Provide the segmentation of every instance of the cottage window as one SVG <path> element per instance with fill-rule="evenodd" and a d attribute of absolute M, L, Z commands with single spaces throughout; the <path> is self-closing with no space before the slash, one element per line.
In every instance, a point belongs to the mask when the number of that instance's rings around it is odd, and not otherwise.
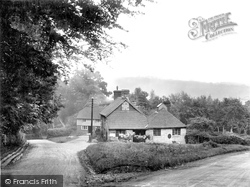
<path fill-rule="evenodd" d="M 81 126 L 81 130 L 88 130 L 88 126 Z"/>
<path fill-rule="evenodd" d="M 153 132 L 154 136 L 161 136 L 161 129 L 154 129 Z"/>
<path fill-rule="evenodd" d="M 181 133 L 181 129 L 177 128 L 176 128 L 172 130 L 172 135 L 180 135 Z"/>

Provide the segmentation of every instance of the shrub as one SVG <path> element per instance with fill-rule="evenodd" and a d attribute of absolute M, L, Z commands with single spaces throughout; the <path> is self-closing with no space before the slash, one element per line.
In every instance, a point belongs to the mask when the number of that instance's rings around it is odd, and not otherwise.
<path fill-rule="evenodd" d="M 219 147 L 220 146 L 216 143 L 210 140 L 209 142 L 205 142 L 202 144 L 204 147 L 213 148 Z"/>
<path fill-rule="evenodd" d="M 97 128 L 93 134 L 92 140 L 95 139 L 96 139 L 96 141 L 100 142 L 104 142 L 106 140 L 105 136 L 104 132 L 105 133 L 102 129 L 98 128 Z"/>
<path fill-rule="evenodd" d="M 214 142 L 218 143 L 219 144 L 235 144 L 248 145 L 248 142 L 242 138 L 236 136 L 224 135 L 220 135 L 218 136 L 211 136 L 210 139 L 211 140 Z"/>
<path fill-rule="evenodd" d="M 211 133 L 196 131 L 188 131 L 185 137 L 186 143 L 191 144 L 195 144 L 202 143 L 210 141 L 214 142 L 218 144 L 235 144 L 246 145 L 250 145 L 249 141 L 243 138 L 232 135 L 215 133 Z"/>
<path fill-rule="evenodd" d="M 69 136 L 71 134 L 72 130 L 73 129 L 67 128 L 57 128 L 53 129 L 48 129 L 47 134 L 48 134 L 47 138 L 55 137 L 64 136 Z"/>
<path fill-rule="evenodd" d="M 1 137 L 1 145 L 4 146 L 19 146 L 25 144 L 23 143 L 27 143 L 26 142 L 25 134 L 23 132 L 19 131 L 16 135 L 10 134 L 2 134 Z"/>
<path fill-rule="evenodd" d="M 210 135 L 206 132 L 197 131 L 193 130 L 195 131 L 187 131 L 187 133 L 185 137 L 185 139 L 186 143 L 191 144 L 197 144 L 209 141 L 210 139 Z"/>
<path fill-rule="evenodd" d="M 221 132 L 211 131 L 213 132 L 209 132 L 209 135 L 214 136 L 218 136 L 222 134 Z"/>

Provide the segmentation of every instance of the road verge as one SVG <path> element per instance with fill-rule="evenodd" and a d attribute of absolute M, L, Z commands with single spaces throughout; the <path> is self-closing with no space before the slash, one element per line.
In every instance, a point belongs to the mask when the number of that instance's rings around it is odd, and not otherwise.
<path fill-rule="evenodd" d="M 26 143 L 16 150 L 10 153 L 3 158 L 1 158 L 1 168 L 3 168 L 10 164 L 11 163 L 13 163 L 17 161 L 18 160 L 20 160 L 23 155 L 24 151 L 28 148 L 29 145 L 26 141 Z"/>

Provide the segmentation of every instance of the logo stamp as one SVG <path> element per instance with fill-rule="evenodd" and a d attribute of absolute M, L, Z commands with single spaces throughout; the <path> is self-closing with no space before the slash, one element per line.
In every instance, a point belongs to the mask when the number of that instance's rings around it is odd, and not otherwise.
<path fill-rule="evenodd" d="M 10 179 L 6 179 L 5 182 L 5 184 L 11 184 L 11 180 Z"/>
<path fill-rule="evenodd" d="M 230 17 L 231 13 L 229 11 L 228 13 L 224 13 L 207 19 L 205 19 L 201 17 L 191 19 L 188 24 L 191 29 L 188 33 L 188 37 L 192 40 L 195 40 L 199 38 L 203 37 L 208 41 L 216 38 L 223 35 L 228 34 L 234 33 L 234 27 L 238 25 L 237 24 L 231 21 Z"/>
<path fill-rule="evenodd" d="M 1 183 L 0 183 L 2 187 L 33 187 L 31 186 L 40 187 L 47 187 L 45 186 L 52 187 L 63 187 L 63 175 L 1 175 Z"/>

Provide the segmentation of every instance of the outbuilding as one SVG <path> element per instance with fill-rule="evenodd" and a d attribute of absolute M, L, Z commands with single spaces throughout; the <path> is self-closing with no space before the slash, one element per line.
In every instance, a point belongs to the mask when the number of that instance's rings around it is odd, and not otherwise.
<path fill-rule="evenodd" d="M 151 141 L 155 142 L 164 143 L 176 143 L 185 144 L 186 126 L 185 124 L 184 124 L 178 119 L 169 112 L 168 113 L 167 107 L 162 107 L 165 105 L 163 104 L 159 105 L 160 109 L 156 110 L 153 114 L 148 117 L 148 124 L 146 134 L 151 136 Z"/>

